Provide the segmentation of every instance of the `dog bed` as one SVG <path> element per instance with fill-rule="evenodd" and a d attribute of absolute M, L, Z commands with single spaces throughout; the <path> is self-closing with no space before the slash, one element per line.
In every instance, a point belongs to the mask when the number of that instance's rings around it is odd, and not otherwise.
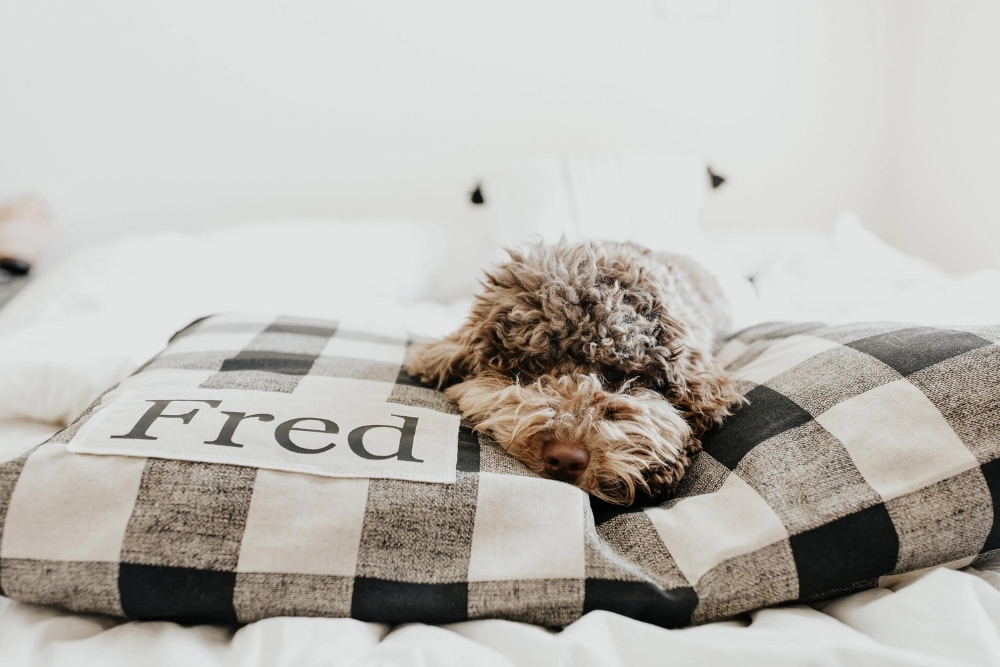
<path fill-rule="evenodd" d="M 708 437 L 676 497 L 654 508 L 618 508 L 597 502 L 571 486 L 533 476 L 492 442 L 459 423 L 454 406 L 437 391 L 418 385 L 399 369 L 408 342 L 399 333 L 360 331 L 339 323 L 290 318 L 219 316 L 193 323 L 143 369 L 107 393 L 66 429 L 19 459 L 0 464 L 0 590 L 15 599 L 131 618 L 232 623 L 288 615 L 336 616 L 389 623 L 500 618 L 563 626 L 592 609 L 607 609 L 669 628 L 716 619 L 789 600 L 811 600 L 890 583 L 913 571 L 941 564 L 961 567 L 1000 546 L 993 508 L 1000 491 L 997 328 L 944 329 L 895 324 L 759 326 L 736 335 L 720 353 L 740 379 L 749 404 Z M 414 475 L 409 467 L 430 462 L 435 470 Z"/>

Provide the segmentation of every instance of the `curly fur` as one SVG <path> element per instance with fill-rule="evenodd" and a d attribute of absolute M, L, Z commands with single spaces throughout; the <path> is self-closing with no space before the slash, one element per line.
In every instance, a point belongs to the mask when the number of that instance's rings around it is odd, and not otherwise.
<path fill-rule="evenodd" d="M 641 496 L 656 496 L 673 488 L 686 470 L 690 455 L 700 447 L 699 437 L 712 425 L 720 421 L 740 399 L 731 380 L 712 358 L 715 339 L 728 325 L 728 305 L 715 279 L 691 259 L 666 253 L 655 253 L 631 243 L 593 242 L 573 244 L 564 241 L 553 245 L 534 244 L 523 250 L 509 250 L 510 260 L 489 270 L 466 323 L 447 338 L 414 346 L 406 364 L 409 373 L 448 392 L 469 419 L 535 472 L 546 474 L 541 452 L 548 443 L 561 441 L 588 448 L 590 464 L 574 484 L 613 503 L 630 504 Z"/>

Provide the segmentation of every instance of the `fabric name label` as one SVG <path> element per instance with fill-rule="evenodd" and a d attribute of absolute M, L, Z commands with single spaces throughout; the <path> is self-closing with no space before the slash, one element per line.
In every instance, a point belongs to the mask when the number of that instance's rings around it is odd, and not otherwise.
<path fill-rule="evenodd" d="M 233 390 L 173 389 L 162 391 L 123 392 L 91 417 L 66 447 L 75 453 L 132 456 L 231 464 L 335 477 L 389 478 L 450 484 L 455 482 L 460 417 L 420 408 L 390 403 L 346 401 L 324 397 Z"/>

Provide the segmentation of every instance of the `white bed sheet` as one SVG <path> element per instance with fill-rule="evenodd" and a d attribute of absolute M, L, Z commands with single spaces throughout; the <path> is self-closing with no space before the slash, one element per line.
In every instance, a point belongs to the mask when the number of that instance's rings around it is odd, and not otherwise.
<path fill-rule="evenodd" d="M 119 622 L 108 618 L 80 615 L 0 598 L 0 664 L 32 666 L 53 665 L 236 666 L 386 665 L 567 666 L 616 667 L 630 665 L 796 665 L 947 666 L 1000 664 L 1000 575 L 990 571 L 936 569 L 905 585 L 850 595 L 818 609 L 803 605 L 758 611 L 744 619 L 670 631 L 606 612 L 592 612 L 560 632 L 508 621 L 473 621 L 441 627 L 413 624 L 393 628 L 349 619 L 273 618 L 240 627 L 183 626 L 166 622 Z"/>
<path fill-rule="evenodd" d="M 131 622 L 68 613 L 0 598 L 0 665 L 469 665 L 752 665 L 1000 665 L 1000 574 L 986 570 L 931 570 L 889 590 L 867 591 L 814 607 L 802 605 L 760 611 L 740 620 L 669 631 L 608 613 L 592 613 L 557 634 L 534 626 L 501 621 L 478 621 L 438 627 L 415 624 L 394 628 L 344 619 L 269 619 L 238 628 Z M 446 332 L 460 321 L 468 304 L 398 303 L 382 293 L 366 294 L 362 285 L 352 285 L 352 299 L 285 299 L 288 284 L 253 280 L 250 295 L 231 280 L 224 290 L 198 294 L 197 299 L 171 298 L 197 289 L 200 276 L 188 269 L 182 280 L 158 267 L 114 260 L 142 255 L 158 242 L 139 239 L 106 250 L 100 271 L 79 263 L 38 286 L 33 297 L 0 314 L 0 460 L 9 460 L 42 440 L 86 405 L 100 390 L 130 372 L 163 345 L 172 332 L 197 315 L 221 310 L 292 311 L 318 317 L 358 316 L 404 323 L 428 335 Z M 754 280 L 756 293 L 739 304 L 744 321 L 896 319 L 929 323 L 1000 323 L 1000 273 L 990 271 L 952 277 L 884 245 L 848 216 L 829 235 L 775 233 L 713 235 L 709 240 L 718 260 Z M 188 243 L 172 240 L 179 253 Z"/>

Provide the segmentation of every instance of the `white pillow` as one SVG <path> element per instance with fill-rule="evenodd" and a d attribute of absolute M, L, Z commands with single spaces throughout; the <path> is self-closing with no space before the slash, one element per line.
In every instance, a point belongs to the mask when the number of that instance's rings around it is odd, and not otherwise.
<path fill-rule="evenodd" d="M 720 256 L 730 258 L 732 265 L 752 279 L 759 293 L 757 321 L 822 321 L 830 324 L 872 320 L 893 320 L 935 325 L 958 322 L 981 324 L 999 321 L 1000 310 L 992 307 L 998 283 L 985 275 L 974 284 L 969 278 L 949 275 L 925 261 L 908 255 L 887 243 L 865 227 L 854 213 L 846 212 L 839 216 L 830 232 L 822 233 L 799 230 L 752 230 L 720 232 L 711 235 L 712 243 Z"/>
<path fill-rule="evenodd" d="M 699 158 L 639 153 L 606 153 L 583 155 L 545 155 L 516 159 L 486 174 L 483 181 L 485 204 L 493 209 L 495 222 L 494 236 L 501 247 L 516 246 L 534 237 L 551 243 L 562 237 L 572 240 L 604 240 L 633 241 L 655 250 L 685 254 L 697 260 L 717 277 L 734 308 L 734 328 L 752 323 L 756 296 L 751 284 L 713 250 L 701 230 L 699 215 L 708 182 L 705 161 Z"/>
<path fill-rule="evenodd" d="M 657 250 L 682 251 L 700 235 L 698 215 L 707 185 L 705 161 L 696 158 L 634 153 L 544 155 L 515 159 L 485 174 L 483 188 L 486 205 L 494 211 L 495 223 L 494 236 L 501 246 L 517 245 L 535 236 L 552 243 L 563 236 L 570 240 L 596 239 L 634 241 Z"/>
<path fill-rule="evenodd" d="M 47 269 L 43 267 L 24 290 L 0 312 L 0 418 L 24 418 L 60 423 L 72 418 L 102 391 L 127 375 L 163 347 L 170 335 L 194 319 L 219 312 L 287 312 L 306 317 L 337 319 L 346 313 L 373 321 L 416 320 L 398 304 L 424 297 L 434 272 L 447 265 L 442 254 L 441 231 L 433 224 L 411 220 L 283 221 L 232 226 L 201 233 L 163 232 L 126 237 L 85 247 Z M 452 313 L 428 313 L 427 332 L 438 333 L 436 321 L 443 318 L 451 325 Z"/>
<path fill-rule="evenodd" d="M 266 312 L 270 304 L 298 312 L 305 310 L 324 316 L 330 303 L 371 299 L 410 300 L 424 298 L 435 271 L 444 263 L 441 229 L 430 222 L 403 220 L 333 220 L 257 222 L 218 228 L 198 233 L 168 231 L 126 236 L 80 248 L 51 267 L 41 267 L 29 285 L 0 312 L 0 331 L 10 331 L 28 323 L 122 307 L 162 311 L 177 307 L 198 311 Z"/>

